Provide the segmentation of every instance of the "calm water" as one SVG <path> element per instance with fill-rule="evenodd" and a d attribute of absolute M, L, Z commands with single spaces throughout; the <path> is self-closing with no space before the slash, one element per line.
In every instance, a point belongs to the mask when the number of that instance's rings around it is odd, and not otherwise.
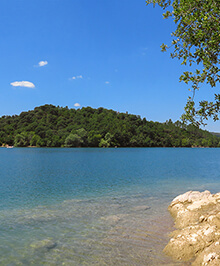
<path fill-rule="evenodd" d="M 16 148 L 12 149 L 0 148 L 0 265 L 177 265 L 164 256 L 162 251 L 168 240 L 168 234 L 173 228 L 172 220 L 167 211 L 167 206 L 174 197 L 189 190 L 209 190 L 213 193 L 220 192 L 220 149 L 146 148 L 104 149 L 60 149 Z"/>

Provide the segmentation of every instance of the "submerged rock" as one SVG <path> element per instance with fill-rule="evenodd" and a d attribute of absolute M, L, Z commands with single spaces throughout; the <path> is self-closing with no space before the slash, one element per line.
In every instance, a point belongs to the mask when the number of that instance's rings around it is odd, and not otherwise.
<path fill-rule="evenodd" d="M 140 205 L 142 206 L 137 206 L 132 208 L 132 211 L 145 211 L 150 209 L 150 207 L 146 205 Z"/>
<path fill-rule="evenodd" d="M 50 239 L 45 239 L 43 240 L 34 242 L 29 246 L 35 250 L 43 250 L 47 251 L 56 247 L 57 245 L 58 244 Z"/>
<path fill-rule="evenodd" d="M 115 215 L 110 215 L 105 217 L 101 217 L 102 220 L 106 220 L 105 221 L 110 223 L 111 224 L 117 223 L 118 222 L 122 219 L 128 215 L 125 214 L 119 214 Z"/>
<path fill-rule="evenodd" d="M 190 191 L 177 197 L 173 200 L 168 209 L 175 220 L 175 225 L 177 229 L 172 233 L 172 237 L 164 250 L 165 253 L 173 258 L 173 259 L 183 261 L 192 261 L 192 265 L 220 265 L 220 193 L 214 194 L 213 195 L 208 191 L 201 192 L 195 191 Z"/>

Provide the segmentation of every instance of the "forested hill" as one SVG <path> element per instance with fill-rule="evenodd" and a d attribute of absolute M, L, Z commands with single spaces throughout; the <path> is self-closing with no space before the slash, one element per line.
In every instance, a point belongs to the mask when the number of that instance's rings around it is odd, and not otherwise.
<path fill-rule="evenodd" d="M 89 107 L 78 109 L 70 109 L 67 107 L 58 107 L 51 105 L 44 105 L 27 112 L 23 112 L 19 115 L 7 116 L 0 117 L 0 146 L 11 145 L 22 147 L 28 146 L 51 147 L 144 147 L 180 147 L 203 146 L 215 147 L 220 146 L 220 139 L 208 132 L 191 125 L 186 126 L 179 121 L 174 123 L 170 120 L 164 123 L 148 121 L 145 118 L 141 119 L 140 116 L 124 113 L 120 113 L 115 111 L 102 108 L 94 109 Z"/>

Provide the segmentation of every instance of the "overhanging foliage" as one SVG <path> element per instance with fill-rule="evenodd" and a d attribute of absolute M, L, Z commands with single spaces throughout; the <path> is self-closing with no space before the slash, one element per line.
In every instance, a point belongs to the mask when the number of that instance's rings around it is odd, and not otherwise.
<path fill-rule="evenodd" d="M 171 45 L 162 44 L 161 47 L 162 51 L 166 51 L 167 49 L 172 47 L 171 57 L 180 59 L 184 65 L 195 66 L 195 69 L 191 71 L 185 71 L 180 77 L 180 81 L 184 81 L 186 84 L 190 84 L 193 96 L 189 97 L 185 109 L 185 113 L 181 119 L 186 120 L 198 125 L 203 124 L 210 116 L 215 121 L 219 119 L 218 116 L 220 108 L 220 94 L 214 94 L 215 98 L 213 102 L 206 101 L 206 100 L 199 102 L 198 107 L 196 107 L 194 99 L 195 92 L 202 83 L 206 83 L 213 87 L 215 87 L 220 80 L 220 60 L 219 56 L 220 52 L 220 0 L 160 0 L 147 0 L 146 3 L 155 5 L 157 4 L 165 10 L 164 14 L 164 18 L 172 17 L 176 26 L 176 30 L 172 32 L 173 40 Z"/>

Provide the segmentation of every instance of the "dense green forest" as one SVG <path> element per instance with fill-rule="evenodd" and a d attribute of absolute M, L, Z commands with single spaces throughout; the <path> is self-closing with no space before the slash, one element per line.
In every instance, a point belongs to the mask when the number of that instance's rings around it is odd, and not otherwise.
<path fill-rule="evenodd" d="M 102 108 L 94 109 L 89 107 L 78 109 L 70 109 L 67 107 L 58 107 L 51 105 L 44 105 L 27 112 L 23 112 L 19 115 L 7 116 L 0 117 L 0 146 L 11 145 L 19 147 L 33 146 L 42 147 L 135 147 L 220 147 L 220 139 L 207 131 L 202 130 L 192 125 L 186 125 L 179 121 L 173 122 L 169 120 L 163 123 L 148 121 L 144 118 L 142 120 L 140 116 L 126 113 L 120 113 L 115 111 Z"/>

